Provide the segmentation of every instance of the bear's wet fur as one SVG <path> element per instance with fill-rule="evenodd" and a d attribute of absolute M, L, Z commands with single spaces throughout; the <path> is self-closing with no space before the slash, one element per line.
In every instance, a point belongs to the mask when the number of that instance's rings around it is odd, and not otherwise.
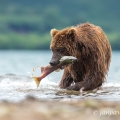
<path fill-rule="evenodd" d="M 92 90 L 96 88 L 101 86 L 102 84 L 106 79 L 106 75 L 108 71 L 111 59 L 111 47 L 107 38 L 103 30 L 98 26 L 88 23 L 84 23 L 76 26 L 69 27 L 62 30 L 58 30 L 54 29 L 51 30 L 52 41 L 51 42 L 50 47 L 53 53 L 53 55 L 50 63 L 54 63 L 51 65 L 57 65 L 59 61 L 62 56 L 73 56 L 77 58 L 77 62 L 74 63 L 69 65 L 64 68 L 64 72 L 61 80 L 59 85 L 61 89 L 62 88 L 70 90 L 74 90 L 78 91 L 82 88 L 84 88 L 84 90 Z"/>

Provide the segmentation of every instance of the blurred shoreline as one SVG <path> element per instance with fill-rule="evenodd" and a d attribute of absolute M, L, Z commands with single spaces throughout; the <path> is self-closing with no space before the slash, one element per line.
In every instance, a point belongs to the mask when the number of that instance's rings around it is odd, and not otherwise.
<path fill-rule="evenodd" d="M 1 102 L 0 103 L 0 119 L 3 120 L 20 120 L 21 118 L 25 120 L 29 119 L 30 120 L 40 120 L 38 119 L 45 120 L 64 120 L 68 119 L 71 120 L 75 119 L 77 120 L 84 119 L 88 119 L 88 115 L 89 116 L 89 120 L 102 120 L 100 119 L 107 120 L 113 120 L 111 119 L 119 120 L 120 112 L 120 103 L 118 102 L 103 101 L 90 99 L 82 100 L 63 99 L 59 101 L 60 100 L 53 100 L 47 101 L 39 100 L 31 96 L 30 96 L 25 99 L 19 102 L 15 103 L 5 101 Z"/>

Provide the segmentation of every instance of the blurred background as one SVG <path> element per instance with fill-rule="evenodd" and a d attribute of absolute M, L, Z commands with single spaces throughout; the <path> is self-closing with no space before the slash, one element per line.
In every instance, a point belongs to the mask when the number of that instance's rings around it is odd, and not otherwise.
<path fill-rule="evenodd" d="M 79 23 L 90 22 L 101 27 L 105 32 L 112 46 L 113 51 L 114 50 L 120 50 L 120 1 L 118 0 L 112 1 L 114 0 L 59 0 L 61 1 L 55 0 L 0 0 L 0 49 L 20 49 L 37 50 L 35 49 L 44 50 L 49 49 L 49 45 L 51 40 L 50 32 L 51 28 L 62 29 L 66 27 L 79 24 Z"/>

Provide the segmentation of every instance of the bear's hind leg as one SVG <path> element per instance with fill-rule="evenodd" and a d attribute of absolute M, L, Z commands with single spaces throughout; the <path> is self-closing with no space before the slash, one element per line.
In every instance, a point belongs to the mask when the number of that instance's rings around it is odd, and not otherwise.
<path fill-rule="evenodd" d="M 68 90 L 72 90 L 79 91 L 82 87 L 84 91 L 87 90 L 92 90 L 101 86 L 102 85 L 102 81 L 99 80 L 95 81 L 93 79 L 93 81 L 89 79 L 90 80 L 86 80 L 79 82 L 77 82 L 72 86 L 65 88 Z"/>

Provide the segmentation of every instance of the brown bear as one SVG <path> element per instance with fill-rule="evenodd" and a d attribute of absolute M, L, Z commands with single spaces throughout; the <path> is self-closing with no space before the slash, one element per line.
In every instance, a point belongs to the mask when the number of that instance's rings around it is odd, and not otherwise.
<path fill-rule="evenodd" d="M 101 28 L 92 24 L 88 23 L 84 23 L 76 26 L 69 27 L 62 30 L 51 29 L 51 33 L 52 39 L 50 47 L 53 53 L 52 59 L 51 60 L 49 64 L 53 66 L 58 64 L 61 57 L 64 56 L 73 56 L 77 58 L 77 60 L 75 63 L 64 66 L 64 73 L 61 80 L 59 84 L 60 88 L 71 90 L 75 90 L 77 91 L 84 87 L 84 90 L 92 90 L 98 87 L 100 87 L 105 80 L 109 67 L 111 59 L 111 47 L 107 38 L 105 34 Z"/>

